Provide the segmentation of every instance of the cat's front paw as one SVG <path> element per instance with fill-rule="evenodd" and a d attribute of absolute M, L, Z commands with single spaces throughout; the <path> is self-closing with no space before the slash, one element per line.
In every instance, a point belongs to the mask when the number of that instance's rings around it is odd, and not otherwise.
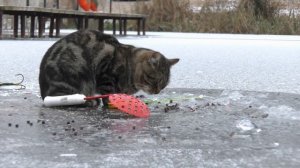
<path fill-rule="evenodd" d="M 103 98 L 102 100 L 103 104 L 103 108 L 104 108 L 108 109 L 109 107 L 109 98 Z"/>

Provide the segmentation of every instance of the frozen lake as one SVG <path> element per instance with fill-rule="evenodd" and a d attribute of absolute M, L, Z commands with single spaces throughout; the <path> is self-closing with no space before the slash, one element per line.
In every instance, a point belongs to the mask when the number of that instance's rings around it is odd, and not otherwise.
<path fill-rule="evenodd" d="M 190 33 L 160 33 L 150 32 L 145 36 L 139 36 L 117 37 L 121 42 L 147 48 L 153 49 L 162 53 L 167 57 L 172 58 L 176 57 L 182 59 L 172 70 L 172 77 L 168 88 L 189 88 L 222 89 L 281 92 L 300 93 L 300 37 L 296 36 L 251 35 L 202 34 Z M 36 90 L 38 87 L 37 78 L 39 65 L 42 57 L 47 50 L 56 40 L 0 40 L 0 68 L 1 66 L 0 82 L 15 80 L 14 74 L 22 73 L 25 77 L 25 83 L 27 87 Z"/>
<path fill-rule="evenodd" d="M 182 60 L 173 68 L 171 81 L 168 89 L 164 90 L 162 94 L 144 97 L 151 100 L 149 106 L 151 113 L 149 118 L 129 118 L 113 110 L 107 113 L 100 108 L 49 108 L 43 107 L 39 94 L 38 79 L 40 61 L 45 52 L 57 40 L 0 40 L 0 82 L 18 82 L 19 78 L 14 74 L 22 73 L 25 77 L 24 85 L 28 88 L 24 90 L 0 90 L 0 167 L 14 168 L 19 167 L 52 167 L 56 168 L 67 167 L 171 167 L 202 167 L 217 168 L 221 167 L 230 168 L 247 167 L 251 168 L 282 167 L 298 168 L 300 164 L 299 130 L 300 124 L 300 101 L 299 97 L 300 89 L 300 56 L 300 36 L 236 35 L 178 33 L 154 33 L 149 32 L 147 36 L 141 37 L 136 36 L 118 37 L 121 42 L 157 50 L 170 58 L 178 57 Z"/>

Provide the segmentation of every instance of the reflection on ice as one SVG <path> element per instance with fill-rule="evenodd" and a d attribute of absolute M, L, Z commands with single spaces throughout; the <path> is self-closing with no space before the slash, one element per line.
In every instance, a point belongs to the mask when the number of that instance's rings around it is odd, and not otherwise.
<path fill-rule="evenodd" d="M 221 95 L 221 97 L 226 97 L 231 100 L 235 101 L 239 100 L 244 97 L 239 91 L 234 91 L 224 90 Z"/>
<path fill-rule="evenodd" d="M 300 111 L 297 111 L 293 108 L 289 106 L 285 105 L 281 105 L 279 106 L 271 107 L 267 109 L 266 110 L 267 113 L 272 117 L 280 118 L 285 119 L 300 120 Z"/>
<path fill-rule="evenodd" d="M 236 126 L 239 130 L 243 132 L 246 131 L 250 131 L 258 127 L 252 122 L 248 119 L 243 119 L 238 121 L 237 120 Z"/>

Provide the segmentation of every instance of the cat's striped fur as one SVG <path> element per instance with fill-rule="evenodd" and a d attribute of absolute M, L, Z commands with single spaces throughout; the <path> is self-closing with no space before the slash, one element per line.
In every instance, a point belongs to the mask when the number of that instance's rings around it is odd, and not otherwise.
<path fill-rule="evenodd" d="M 89 30 L 81 30 L 66 36 L 57 42 L 47 51 L 42 60 L 40 67 L 39 81 L 41 94 L 43 99 L 47 96 L 52 96 L 67 95 L 79 93 L 88 96 L 97 94 L 120 93 L 132 94 L 140 90 L 144 91 L 151 94 L 157 94 L 168 84 L 170 75 L 170 67 L 179 61 L 179 59 L 168 59 L 158 52 L 148 49 L 135 47 L 130 45 L 126 45 L 119 43 L 117 39 L 110 35 L 107 35 L 97 31 Z"/>

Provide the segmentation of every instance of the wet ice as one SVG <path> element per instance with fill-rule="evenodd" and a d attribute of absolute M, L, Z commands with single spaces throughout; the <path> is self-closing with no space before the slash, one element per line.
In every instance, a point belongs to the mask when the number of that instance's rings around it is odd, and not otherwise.
<path fill-rule="evenodd" d="M 241 131 L 243 132 L 248 131 L 250 131 L 258 127 L 250 120 L 248 119 L 241 119 L 243 120 L 238 120 L 236 123 L 236 127 Z"/>
<path fill-rule="evenodd" d="M 285 119 L 300 120 L 300 111 L 298 111 L 293 108 L 289 106 L 283 105 L 279 105 L 281 106 L 276 106 L 270 107 L 265 109 L 266 111 L 270 116 L 270 117 L 274 117 L 278 118 Z"/>
<path fill-rule="evenodd" d="M 14 81 L 16 73 L 24 72 L 27 89 L 23 91 L 9 91 L 0 90 L 1 107 L 0 120 L 1 133 L 0 144 L 1 155 L 0 160 L 0 166 L 9 167 L 6 163 L 31 164 L 33 168 L 40 165 L 41 161 L 48 167 L 97 167 L 101 166 L 132 167 L 175 167 L 246 167 L 299 167 L 300 154 L 299 145 L 299 101 L 291 98 L 299 95 L 268 93 L 264 91 L 300 93 L 299 80 L 299 36 L 264 36 L 189 34 L 168 34 L 160 34 L 153 36 L 150 31 L 150 36 L 144 37 L 118 37 L 121 42 L 158 50 L 168 57 L 180 57 L 181 61 L 171 70 L 172 76 L 167 89 L 158 95 L 145 97 L 154 100 L 149 105 L 152 111 L 150 118 L 140 121 L 112 112 L 103 117 L 100 109 L 52 109 L 41 106 L 38 83 L 38 68 L 42 55 L 55 41 L 0 41 L 0 66 L 1 72 L 0 81 Z M 35 124 L 31 126 L 15 128 L 8 127 L 7 123 L 12 119 L 17 123 L 23 123 L 32 118 L 44 119 L 47 124 Z M 162 110 L 171 99 L 179 105 L 179 109 L 172 110 L 167 113 Z M 75 123 L 70 127 L 78 130 L 78 136 L 74 136 L 72 129 L 65 131 L 67 120 L 76 119 Z M 65 159 L 57 160 L 60 154 L 66 154 Z M 68 154 L 79 154 L 75 157 L 68 157 Z M 248 92 L 244 90 L 261 91 L 265 92 Z M 162 101 L 156 109 L 157 101 Z M 268 113 L 268 117 L 261 116 Z M 191 90 L 185 88 L 198 88 Z M 78 129 L 83 126 L 83 130 Z M 24 100 L 25 95 L 28 99 Z M 53 132 L 57 133 L 54 137 Z"/>

